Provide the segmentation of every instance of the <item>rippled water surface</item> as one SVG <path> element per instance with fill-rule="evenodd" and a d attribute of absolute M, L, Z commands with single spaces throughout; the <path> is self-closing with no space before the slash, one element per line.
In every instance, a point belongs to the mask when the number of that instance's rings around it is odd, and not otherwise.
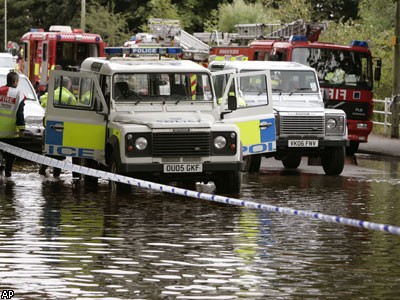
<path fill-rule="evenodd" d="M 84 187 L 82 183 L 72 181 L 70 174 L 64 173 L 59 180 L 37 174 L 38 166 L 18 161 L 11 179 L 0 178 L 0 289 L 14 291 L 14 299 L 400 299 L 400 236 L 319 221 L 226 205 L 146 190 L 134 190 L 130 193 L 111 195 L 107 182 L 100 182 L 97 187 Z M 356 161 L 349 161 L 342 176 L 324 176 L 322 171 L 301 166 L 299 171 L 286 172 L 278 165 L 265 169 L 259 174 L 243 174 L 242 194 L 230 196 L 273 205 L 288 207 L 400 226 L 400 181 L 397 161 L 358 156 Z M 210 185 L 197 185 L 199 191 L 212 193 L 214 188 Z"/>

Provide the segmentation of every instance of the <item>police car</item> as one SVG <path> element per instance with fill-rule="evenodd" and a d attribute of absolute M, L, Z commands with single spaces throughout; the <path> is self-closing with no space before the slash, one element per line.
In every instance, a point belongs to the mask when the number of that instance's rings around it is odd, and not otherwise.
<path fill-rule="evenodd" d="M 272 140 L 264 144 L 260 143 L 260 135 L 250 134 L 256 138 L 241 140 L 241 135 L 246 137 L 246 129 L 256 127 L 260 131 L 257 111 L 268 110 L 272 115 L 272 104 L 264 104 L 256 109 L 247 111 L 238 109 L 236 97 L 224 96 L 225 105 L 218 105 L 209 70 L 191 61 L 179 60 L 160 60 L 158 56 L 166 54 L 172 56 L 179 52 L 179 49 L 157 49 L 156 60 L 139 57 L 87 58 L 82 64 L 79 72 L 51 71 L 49 86 L 49 96 L 46 112 L 45 154 L 81 158 L 85 165 L 97 168 L 105 168 L 112 172 L 137 178 L 163 182 L 176 182 L 186 184 L 192 184 L 196 182 L 214 182 L 218 192 L 235 193 L 239 191 L 241 182 L 240 169 L 244 150 L 250 148 L 272 149 L 274 145 L 274 125 L 270 128 Z M 72 104 L 58 102 L 53 95 L 66 76 L 76 83 L 74 90 L 77 101 Z M 154 53 L 154 49 L 140 49 L 140 53 Z M 111 182 L 111 187 L 116 190 L 121 185 Z M 136 47 L 122 50 L 125 51 L 138 51 Z M 137 57 L 138 53 L 129 52 Z"/>
<path fill-rule="evenodd" d="M 302 157 L 308 157 L 308 163 L 322 165 L 324 172 L 328 175 L 340 175 L 345 165 L 345 148 L 348 144 L 346 120 L 346 115 L 343 110 L 337 109 L 325 108 L 323 94 L 320 88 L 316 72 L 313 68 L 293 62 L 257 61 L 212 61 L 208 67 L 216 74 L 223 74 L 227 72 L 242 74 L 259 70 L 269 70 L 272 94 L 272 100 L 277 124 L 276 133 L 276 151 L 253 156 L 247 162 L 249 171 L 259 171 L 262 156 L 271 157 L 281 160 L 285 168 L 296 168 L 300 165 Z M 255 77 L 254 80 L 237 80 L 236 93 L 241 96 L 248 106 L 261 100 L 259 98 L 263 91 L 263 83 Z M 227 80 L 220 80 L 218 84 L 222 84 Z"/>

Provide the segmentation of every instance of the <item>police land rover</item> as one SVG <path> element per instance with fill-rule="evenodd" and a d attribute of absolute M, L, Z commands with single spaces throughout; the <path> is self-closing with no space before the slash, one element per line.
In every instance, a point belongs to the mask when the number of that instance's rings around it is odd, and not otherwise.
<path fill-rule="evenodd" d="M 214 182 L 217 192 L 235 193 L 239 191 L 241 183 L 240 168 L 243 152 L 241 146 L 249 148 L 253 145 L 241 143 L 239 128 L 235 123 L 253 123 L 258 114 L 248 119 L 243 114 L 231 119 L 225 117 L 236 112 L 237 102 L 236 97 L 230 97 L 226 108 L 221 108 L 217 103 L 209 70 L 191 61 L 159 59 L 162 52 L 171 55 L 179 52 L 180 48 L 154 48 L 150 49 L 134 48 L 107 48 L 108 54 L 120 51 L 135 55 L 146 53 L 156 54 L 157 59 L 146 57 L 129 57 L 87 58 L 82 64 L 79 72 L 51 71 L 49 86 L 49 95 L 46 112 L 45 154 L 80 158 L 82 164 L 89 167 L 105 169 L 112 172 L 137 178 L 165 183 L 174 182 L 180 184 L 193 186 L 196 182 Z M 67 76 L 73 83 L 73 102 L 62 97 L 62 83 Z M 266 144 L 266 149 L 275 147 L 275 136 Z M 110 182 L 112 189 L 125 188 L 122 184 Z M 267 111 L 272 112 L 272 104 L 266 105 L 262 115 Z M 85 181 L 95 180 L 86 176 Z"/>
<path fill-rule="evenodd" d="M 345 148 L 348 143 L 347 137 L 346 116 L 344 110 L 324 108 L 323 95 L 319 87 L 318 78 L 314 69 L 295 62 L 251 61 L 214 61 L 209 64 L 209 68 L 218 76 L 213 80 L 217 83 L 216 90 L 221 83 L 220 75 L 227 72 L 244 73 L 259 70 L 270 70 L 271 78 L 273 104 L 276 120 L 276 133 L 277 137 L 276 144 L 276 152 L 267 153 L 253 156 L 247 162 L 249 171 L 259 171 L 262 156 L 271 157 L 281 160 L 285 168 L 297 168 L 300 164 L 303 155 L 307 157 L 309 164 L 322 166 L 326 175 L 340 175 L 345 165 Z M 241 96 L 247 105 L 260 95 L 260 83 L 256 81 L 238 80 L 236 86 L 237 94 Z"/>

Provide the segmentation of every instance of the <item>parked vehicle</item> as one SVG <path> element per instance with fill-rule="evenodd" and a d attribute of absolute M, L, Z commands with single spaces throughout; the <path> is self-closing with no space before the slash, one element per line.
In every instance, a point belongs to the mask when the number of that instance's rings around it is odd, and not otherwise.
<path fill-rule="evenodd" d="M 249 171 L 259 171 L 262 156 L 273 157 L 282 161 L 285 168 L 297 168 L 300 164 L 302 156 L 309 157 L 309 163 L 315 164 L 317 160 L 322 166 L 327 175 L 338 175 L 342 172 L 345 162 L 345 147 L 347 143 L 346 113 L 342 110 L 324 108 L 323 96 L 319 86 L 317 74 L 313 68 L 297 63 L 291 62 L 251 61 L 214 61 L 209 64 L 209 69 L 217 74 L 221 74 L 222 70 L 227 72 L 232 71 L 243 74 L 250 72 L 265 70 L 270 71 L 272 90 L 273 105 L 276 119 L 276 141 L 277 147 L 276 152 L 267 153 L 250 157 L 251 160 L 247 162 Z M 257 80 L 237 80 L 235 87 L 236 92 L 244 101 L 246 105 L 251 105 L 263 92 L 263 85 Z M 220 79 L 219 86 L 223 83 Z"/>
<path fill-rule="evenodd" d="M 15 69 L 17 66 L 16 57 L 9 53 L 7 53 L 3 52 L 5 53 L 0 53 L 0 68 L 4 68 Z"/>
<path fill-rule="evenodd" d="M 69 26 L 52 25 L 46 33 L 43 28 L 37 29 L 32 29 L 21 37 L 19 52 L 19 70 L 25 74 L 32 83 L 39 94 L 43 94 L 47 89 L 47 82 L 49 78 L 50 71 L 55 69 L 59 65 L 62 69 L 69 70 L 75 70 L 79 68 L 83 60 L 88 57 L 95 57 L 104 56 L 104 43 L 100 35 L 91 33 L 86 33 L 79 29 L 73 29 Z"/>
<path fill-rule="evenodd" d="M 20 140 L 20 146 L 25 149 L 31 151 L 39 153 L 43 152 L 42 151 L 42 143 L 44 130 L 43 121 L 44 116 L 45 112 L 40 103 L 36 93 L 31 83 L 25 75 L 19 72 L 20 78 L 18 88 L 21 93 L 21 97 L 25 97 L 25 105 L 24 109 L 25 123 L 26 123 L 24 135 Z M 11 68 L 6 68 L 0 67 L 0 87 L 6 84 L 7 75 Z"/>

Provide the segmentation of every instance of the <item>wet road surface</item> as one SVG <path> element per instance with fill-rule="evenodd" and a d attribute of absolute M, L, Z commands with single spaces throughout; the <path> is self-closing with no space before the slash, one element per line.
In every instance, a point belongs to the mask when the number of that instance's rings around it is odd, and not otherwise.
<path fill-rule="evenodd" d="M 136 189 L 129 193 L 114 195 L 110 193 L 107 182 L 101 181 L 97 187 L 87 187 L 71 179 L 71 174 L 63 173 L 60 179 L 39 176 L 37 165 L 18 161 L 11 179 L 0 177 L 0 289 L 15 291 L 14 299 L 347 299 L 400 299 L 400 237 L 385 233 L 221 204 L 152 191 Z M 325 176 L 321 167 L 308 166 L 303 162 L 298 170 L 288 171 L 272 159 L 264 160 L 261 174 L 243 174 L 242 193 L 233 197 L 284 207 L 288 207 L 400 226 L 400 195 L 399 160 L 358 155 L 349 159 L 341 176 Z M 197 190 L 212 193 L 214 186 L 210 185 L 197 185 Z"/>

